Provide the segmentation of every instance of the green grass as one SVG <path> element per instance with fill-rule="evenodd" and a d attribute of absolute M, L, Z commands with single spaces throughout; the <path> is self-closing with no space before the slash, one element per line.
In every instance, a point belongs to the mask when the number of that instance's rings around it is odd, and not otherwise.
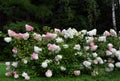
<path fill-rule="evenodd" d="M 108 73 L 101 75 L 97 76 L 93 77 L 95 76 L 85 75 L 81 75 L 78 77 L 51 77 L 53 78 L 40 77 L 32 78 L 28 81 L 120 81 L 120 71 L 113 71 L 115 72 Z M 22 78 L 16 79 L 15 79 L 11 77 L 6 77 L 5 74 L 6 70 L 5 69 L 5 65 L 1 64 L 0 65 L 0 81 L 27 81 Z"/>

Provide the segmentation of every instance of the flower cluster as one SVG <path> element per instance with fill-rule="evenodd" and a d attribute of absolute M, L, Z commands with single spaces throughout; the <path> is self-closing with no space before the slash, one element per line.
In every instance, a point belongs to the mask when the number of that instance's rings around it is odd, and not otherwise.
<path fill-rule="evenodd" d="M 79 76 L 80 74 L 87 73 L 91 73 L 91 75 L 95 76 L 99 74 L 99 70 L 104 67 L 105 71 L 109 72 L 115 70 L 115 68 L 120 68 L 120 48 L 119 50 L 120 39 L 119 34 L 118 36 L 114 29 L 110 29 L 110 31 L 106 31 L 100 36 L 97 35 L 97 31 L 98 30 L 94 29 L 90 31 L 85 30 L 77 31 L 76 29 L 72 28 L 65 29 L 61 30 L 55 28 L 53 32 L 38 33 L 33 31 L 34 29 L 35 28 L 29 25 L 25 25 L 26 31 L 25 33 L 18 33 L 14 31 L 9 29 L 8 32 L 8 36 L 3 39 L 8 43 L 10 43 L 13 47 L 12 51 L 13 53 L 13 57 L 15 58 L 14 62 L 6 62 L 6 70 L 8 70 L 9 71 L 4 74 L 7 76 L 14 76 L 14 78 L 17 78 L 22 77 L 27 80 L 29 80 L 31 75 L 40 76 L 44 76 L 49 77 L 56 76 L 61 75 L 59 76 L 70 75 Z"/>

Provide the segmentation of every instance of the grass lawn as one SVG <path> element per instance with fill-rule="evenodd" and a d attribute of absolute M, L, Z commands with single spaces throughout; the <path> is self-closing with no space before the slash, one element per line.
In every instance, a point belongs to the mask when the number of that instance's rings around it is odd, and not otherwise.
<path fill-rule="evenodd" d="M 112 73 L 108 73 L 101 75 L 97 76 L 93 77 L 95 76 L 85 75 L 81 75 L 78 77 L 59 77 L 55 78 L 55 77 L 50 78 L 40 77 L 32 78 L 28 81 L 120 81 L 120 69 L 119 71 L 111 72 Z M 0 81 L 27 81 L 22 78 L 21 79 L 19 78 L 20 79 L 15 79 L 11 77 L 6 77 L 5 74 L 6 70 L 5 69 L 5 65 L 1 64 L 0 65 Z"/>

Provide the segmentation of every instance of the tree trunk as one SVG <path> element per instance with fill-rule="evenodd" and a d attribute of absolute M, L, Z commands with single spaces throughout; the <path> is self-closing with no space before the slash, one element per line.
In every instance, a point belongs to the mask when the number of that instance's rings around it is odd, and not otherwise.
<path fill-rule="evenodd" d="M 116 24 L 115 11 L 115 5 L 114 0 L 112 2 L 112 17 L 113 27 L 117 32 Z"/>

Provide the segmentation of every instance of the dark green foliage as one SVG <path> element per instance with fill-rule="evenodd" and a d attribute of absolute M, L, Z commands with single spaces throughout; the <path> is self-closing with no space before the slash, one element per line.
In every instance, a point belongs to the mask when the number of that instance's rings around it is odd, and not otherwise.
<path fill-rule="evenodd" d="M 12 50 L 8 48 L 13 48 L 9 45 L 6 45 L 4 49 L 3 47 L 1 48 L 0 49 L 2 50 L 0 54 L 0 56 L 1 54 L 0 61 L 12 61 L 14 59 L 12 55 Z"/>
<path fill-rule="evenodd" d="M 89 30 L 93 28 L 96 28 L 100 30 L 99 33 L 103 32 L 105 30 L 112 28 L 112 23 L 111 4 L 112 0 L 102 0 L 104 1 L 98 0 L 51 0 L 53 1 L 45 0 L 18 0 L 20 1 L 12 0 L 0 0 L 0 23 L 1 21 L 0 26 L 1 26 L 0 30 L 2 30 L 4 25 L 18 21 L 23 21 L 23 20 L 28 22 L 30 21 L 35 22 L 39 24 L 42 26 L 46 25 L 54 28 L 55 27 L 61 28 L 61 29 L 69 27 L 73 27 L 79 30 L 83 29 L 87 29 Z M 119 27 L 119 7 L 118 2 L 115 3 L 117 3 L 116 12 L 118 25 Z"/>
<path fill-rule="evenodd" d="M 97 9 L 97 5 L 98 6 L 95 0 L 87 0 L 86 5 L 86 9 L 88 14 L 87 18 L 88 16 L 88 20 L 89 26 L 90 28 L 94 28 L 96 26 L 96 22 L 99 15 L 99 9 Z"/>
<path fill-rule="evenodd" d="M 79 30 L 84 29 L 91 29 L 99 26 L 98 30 L 99 29 L 103 30 L 102 29 L 101 27 L 106 26 L 104 25 L 108 23 L 107 22 L 111 22 L 110 20 L 106 21 L 107 18 L 105 18 L 105 20 L 106 22 L 103 22 L 102 17 L 107 16 L 104 14 L 110 14 L 108 17 L 110 18 L 111 13 L 107 11 L 111 11 L 111 1 L 107 0 L 102 1 L 96 0 L 81 0 L 83 1 L 77 0 L 51 0 L 53 1 L 45 0 L 35 0 L 37 1 L 31 0 L 18 0 L 20 1 L 12 0 L 0 0 L 0 11 L 1 21 L 0 25 L 2 26 L 9 23 L 19 21 L 32 21 L 40 24 L 41 26 L 46 25 L 50 26 L 54 28 L 55 27 L 61 28 L 61 29 L 69 27 L 73 27 Z M 2 28 L 1 29 L 2 31 Z"/>

